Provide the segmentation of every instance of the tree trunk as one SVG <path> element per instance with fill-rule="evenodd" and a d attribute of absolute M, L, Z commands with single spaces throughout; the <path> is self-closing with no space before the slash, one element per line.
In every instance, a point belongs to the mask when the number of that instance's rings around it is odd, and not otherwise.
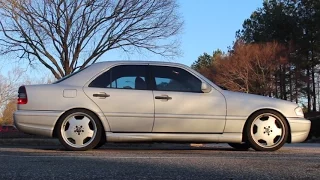
<path fill-rule="evenodd" d="M 312 86 L 313 90 L 312 88 L 313 92 L 312 90 L 313 100 L 312 111 L 315 112 L 316 110 L 316 94 L 315 89 L 316 91 L 315 84 L 316 86 L 315 81 L 315 70 L 313 65 L 312 68 L 312 75 L 311 73 L 312 77 Z"/>
<path fill-rule="evenodd" d="M 295 72 L 295 78 L 294 76 L 295 80 L 295 102 L 298 103 L 298 78 L 299 76 L 298 75 L 299 71 L 296 67 Z"/>
<path fill-rule="evenodd" d="M 275 89 L 274 90 L 275 96 L 277 98 L 279 98 L 278 93 L 278 78 L 277 74 L 278 74 L 276 71 L 275 75 L 274 82 L 275 87 L 274 85 Z"/>
<path fill-rule="evenodd" d="M 318 74 L 317 81 L 318 87 L 317 85 L 318 92 L 317 96 L 318 98 L 318 102 L 319 112 L 320 110 L 320 81 L 319 76 Z"/>
<path fill-rule="evenodd" d="M 310 69 L 308 64 L 306 69 L 307 73 L 307 91 L 306 89 L 307 93 L 308 105 L 308 112 L 312 111 L 311 110 L 311 101 L 310 86 Z"/>
<path fill-rule="evenodd" d="M 316 112 L 316 94 L 315 89 L 316 91 L 315 84 L 316 86 L 315 79 L 315 65 L 316 65 L 314 57 L 314 50 L 312 45 L 311 55 L 311 59 L 312 71 L 312 86 L 313 90 L 312 88 L 313 92 L 312 90 L 313 100 L 313 104 L 312 111 L 315 112 Z"/>
<path fill-rule="evenodd" d="M 282 65 L 280 65 L 279 74 L 279 89 L 280 93 L 279 91 L 280 94 L 279 95 L 280 99 L 283 99 L 283 80 L 282 75 L 283 77 L 282 70 Z"/>
<path fill-rule="evenodd" d="M 293 94 L 292 79 L 292 72 L 290 66 L 291 68 L 291 64 L 290 64 L 288 69 L 289 73 L 289 78 L 288 76 L 289 80 L 288 78 L 289 82 L 289 88 L 290 100 L 292 103 L 293 99 Z"/>
<path fill-rule="evenodd" d="M 285 72 L 286 74 L 286 69 L 285 64 L 282 69 L 282 73 L 281 71 L 282 77 L 282 90 L 283 96 L 282 94 L 283 98 L 281 99 L 287 100 L 286 84 L 286 77 L 284 76 L 286 76 Z"/>

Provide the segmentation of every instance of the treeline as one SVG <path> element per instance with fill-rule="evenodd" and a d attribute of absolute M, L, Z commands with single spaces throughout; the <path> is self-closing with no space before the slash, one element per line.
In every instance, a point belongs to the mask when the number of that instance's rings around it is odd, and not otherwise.
<path fill-rule="evenodd" d="M 204 54 L 199 57 L 192 65 L 193 68 L 199 71 L 218 84 L 232 90 L 258 94 L 279 98 L 292 101 L 303 104 L 307 111 L 318 111 L 320 100 L 320 60 L 320 0 L 270 0 L 263 2 L 263 6 L 252 13 L 251 17 L 244 21 L 243 28 L 236 32 L 236 40 L 233 47 L 229 48 L 228 52 L 224 53 L 219 50 L 214 51 L 212 55 Z"/>

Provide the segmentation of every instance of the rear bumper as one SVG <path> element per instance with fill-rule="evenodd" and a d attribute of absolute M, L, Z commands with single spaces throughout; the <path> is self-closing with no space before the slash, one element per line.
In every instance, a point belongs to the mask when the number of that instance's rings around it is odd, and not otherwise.
<path fill-rule="evenodd" d="M 25 133 L 30 134 L 46 136 L 51 137 L 53 136 L 53 132 L 56 122 L 60 116 L 63 112 L 57 111 L 33 111 L 21 110 L 17 110 L 14 114 L 14 124 L 17 129 Z"/>
<path fill-rule="evenodd" d="M 291 143 L 296 143 L 305 141 L 309 134 L 309 133 L 311 126 L 311 121 L 303 118 L 287 118 L 288 121 L 290 126 L 291 132 Z"/>

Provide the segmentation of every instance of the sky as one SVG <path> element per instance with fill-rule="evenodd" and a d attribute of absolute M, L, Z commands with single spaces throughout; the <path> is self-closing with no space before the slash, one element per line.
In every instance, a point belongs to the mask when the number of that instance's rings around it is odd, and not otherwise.
<path fill-rule="evenodd" d="M 228 50 L 228 46 L 232 46 L 235 37 L 236 31 L 242 28 L 242 25 L 245 19 L 249 18 L 252 12 L 256 10 L 257 8 L 262 7 L 263 0 L 178 0 L 179 8 L 179 12 L 184 22 L 183 30 L 181 36 L 181 56 L 169 60 L 190 66 L 201 55 L 205 52 L 211 55 L 213 51 L 219 49 L 226 52 Z M 124 56 L 122 52 L 117 51 L 108 53 L 101 59 L 112 60 L 153 60 L 168 61 L 168 59 L 158 56 L 150 54 L 145 55 L 133 54 Z"/>
<path fill-rule="evenodd" d="M 235 39 L 235 35 L 236 31 L 242 28 L 242 24 L 245 19 L 249 18 L 253 11 L 262 6 L 263 0 L 178 0 L 179 7 L 179 11 L 185 24 L 181 36 L 181 56 L 175 58 L 169 61 L 181 63 L 190 66 L 201 55 L 205 52 L 211 55 L 214 50 L 219 49 L 223 51 L 227 51 L 228 46 L 232 46 L 232 44 Z M 100 60 L 153 60 L 168 61 L 168 59 L 151 54 L 136 54 L 125 55 L 120 51 L 114 51 L 105 54 Z M 51 73 L 48 71 L 43 71 L 44 66 L 39 66 L 39 68 L 28 68 L 27 72 L 32 76 L 46 76 Z M 19 65 L 16 60 L 15 60 L 7 64 L 4 68 L 0 69 L 0 74 L 5 75 L 9 69 Z"/>
<path fill-rule="evenodd" d="M 242 25 L 245 19 L 249 18 L 252 12 L 256 10 L 258 7 L 262 7 L 262 0 L 179 0 L 180 6 L 180 10 L 184 18 L 185 24 L 181 48 L 184 56 L 177 58 L 177 62 L 190 65 L 201 55 L 205 52 L 211 55 L 213 51 L 219 49 L 226 52 L 229 45 L 230 47 L 235 39 L 236 31 L 242 28 Z"/>

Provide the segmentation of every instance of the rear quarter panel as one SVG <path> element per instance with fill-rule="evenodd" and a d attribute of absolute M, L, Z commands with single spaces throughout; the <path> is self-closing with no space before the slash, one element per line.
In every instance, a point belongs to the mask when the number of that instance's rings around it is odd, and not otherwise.
<path fill-rule="evenodd" d="M 18 105 L 18 110 L 39 111 L 54 111 L 61 112 L 61 116 L 65 112 L 72 109 L 78 108 L 82 108 L 87 109 L 95 113 L 101 120 L 103 124 L 106 132 L 110 130 L 107 120 L 103 114 L 98 106 L 84 94 L 82 87 L 78 86 L 69 86 L 57 84 L 47 84 L 45 85 L 35 85 L 25 86 L 27 91 L 28 103 L 22 105 Z M 75 96 L 66 95 L 63 91 L 70 90 L 74 92 Z"/>

